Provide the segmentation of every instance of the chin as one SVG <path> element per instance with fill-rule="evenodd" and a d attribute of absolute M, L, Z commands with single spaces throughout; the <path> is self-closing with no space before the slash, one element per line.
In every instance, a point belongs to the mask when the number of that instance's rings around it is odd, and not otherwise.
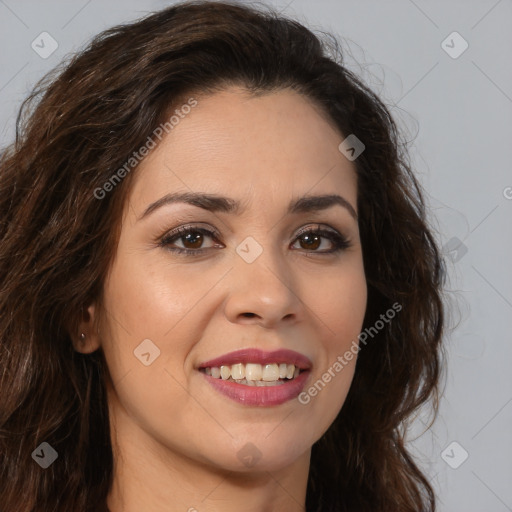
<path fill-rule="evenodd" d="M 223 468 L 230 471 L 245 473 L 269 472 L 278 471 L 291 465 L 308 452 L 313 444 L 304 439 L 295 439 L 290 436 L 284 437 L 276 434 L 275 439 L 269 439 L 273 436 L 267 431 L 259 437 L 246 436 L 242 439 L 240 438 L 233 443 L 232 456 L 222 458 L 222 464 Z"/>

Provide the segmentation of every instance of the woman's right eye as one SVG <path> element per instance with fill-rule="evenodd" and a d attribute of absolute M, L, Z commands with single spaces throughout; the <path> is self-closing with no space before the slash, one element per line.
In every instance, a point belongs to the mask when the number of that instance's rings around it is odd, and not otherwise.
<path fill-rule="evenodd" d="M 161 239 L 160 245 L 170 251 L 180 254 L 184 254 L 195 255 L 202 254 L 208 249 L 196 247 L 198 244 L 202 245 L 205 237 L 215 239 L 216 233 L 207 229 L 198 227 L 181 227 L 167 234 Z M 170 247 L 177 240 L 181 240 L 185 243 L 194 245 L 191 249 L 186 247 Z"/>

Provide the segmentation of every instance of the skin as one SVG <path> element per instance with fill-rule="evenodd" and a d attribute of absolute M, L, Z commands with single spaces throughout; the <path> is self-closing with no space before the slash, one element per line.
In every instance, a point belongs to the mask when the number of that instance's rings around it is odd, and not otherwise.
<path fill-rule="evenodd" d="M 88 306 L 80 330 L 88 335 L 84 343 L 76 342 L 78 350 L 86 354 L 103 347 L 111 378 L 107 385 L 114 457 L 114 484 L 107 501 L 111 512 L 215 511 L 290 512 L 304 510 L 311 447 L 331 425 L 346 399 L 355 368 L 355 356 L 306 406 L 294 399 L 278 406 L 262 407 L 242 405 L 217 392 L 196 369 L 200 363 L 241 348 L 291 349 L 310 357 L 313 366 L 306 390 L 351 347 L 362 327 L 368 297 L 357 220 L 341 205 L 322 211 L 288 215 L 285 210 L 290 200 L 308 194 L 340 194 L 357 210 L 357 184 L 355 168 L 337 149 L 344 137 L 310 100 L 289 89 L 252 98 L 243 88 L 233 87 L 206 97 L 196 96 L 198 103 L 140 164 L 125 209 L 117 254 L 104 287 L 103 308 L 97 302 Z M 138 220 L 148 205 L 170 192 L 209 192 L 239 200 L 246 209 L 240 214 L 214 213 L 183 203 L 162 206 L 143 219 Z M 207 250 L 198 257 L 173 253 L 157 244 L 171 229 L 190 224 L 220 232 L 218 239 L 203 235 L 203 244 L 177 237 L 172 243 L 173 247 Z M 318 223 L 347 237 L 351 246 L 331 255 L 324 253 L 334 245 L 326 236 L 311 248 L 297 232 L 304 227 L 318 228 Z M 147 367 L 134 356 L 134 349 L 147 338 L 160 349 L 160 355 Z M 247 236 L 253 237 L 264 251 L 250 264 L 234 250 Z M 249 442 L 261 453 L 259 460 L 249 468 L 236 455 Z"/>

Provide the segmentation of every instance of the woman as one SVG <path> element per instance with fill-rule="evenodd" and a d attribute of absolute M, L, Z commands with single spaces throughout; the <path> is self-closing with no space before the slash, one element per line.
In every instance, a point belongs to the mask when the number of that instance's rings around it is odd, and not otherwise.
<path fill-rule="evenodd" d="M 382 102 L 344 66 L 338 46 L 336 59 L 327 55 L 328 45 L 298 23 L 265 11 L 225 2 L 180 3 L 141 20 L 103 32 L 53 79 L 40 83 L 29 100 L 40 100 L 30 114 L 22 108 L 16 142 L 4 153 L 0 164 L 1 268 L 0 499 L 4 510 L 29 511 L 318 511 L 434 511 L 436 502 L 431 485 L 404 446 L 405 426 L 410 415 L 429 399 L 437 411 L 443 319 L 441 257 L 427 222 L 421 190 L 412 173 L 395 124 Z"/>

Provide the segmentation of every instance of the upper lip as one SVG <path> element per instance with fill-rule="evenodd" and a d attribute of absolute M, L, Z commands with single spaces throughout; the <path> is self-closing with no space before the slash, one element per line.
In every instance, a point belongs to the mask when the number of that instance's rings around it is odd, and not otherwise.
<path fill-rule="evenodd" d="M 307 370 L 311 368 L 312 364 L 311 360 L 302 354 L 291 350 L 283 349 L 272 351 L 265 351 L 258 349 L 247 348 L 225 354 L 213 359 L 200 363 L 198 368 L 216 367 L 225 366 L 241 363 L 245 364 L 249 363 L 262 364 L 280 363 L 293 364 L 301 370 Z"/>

